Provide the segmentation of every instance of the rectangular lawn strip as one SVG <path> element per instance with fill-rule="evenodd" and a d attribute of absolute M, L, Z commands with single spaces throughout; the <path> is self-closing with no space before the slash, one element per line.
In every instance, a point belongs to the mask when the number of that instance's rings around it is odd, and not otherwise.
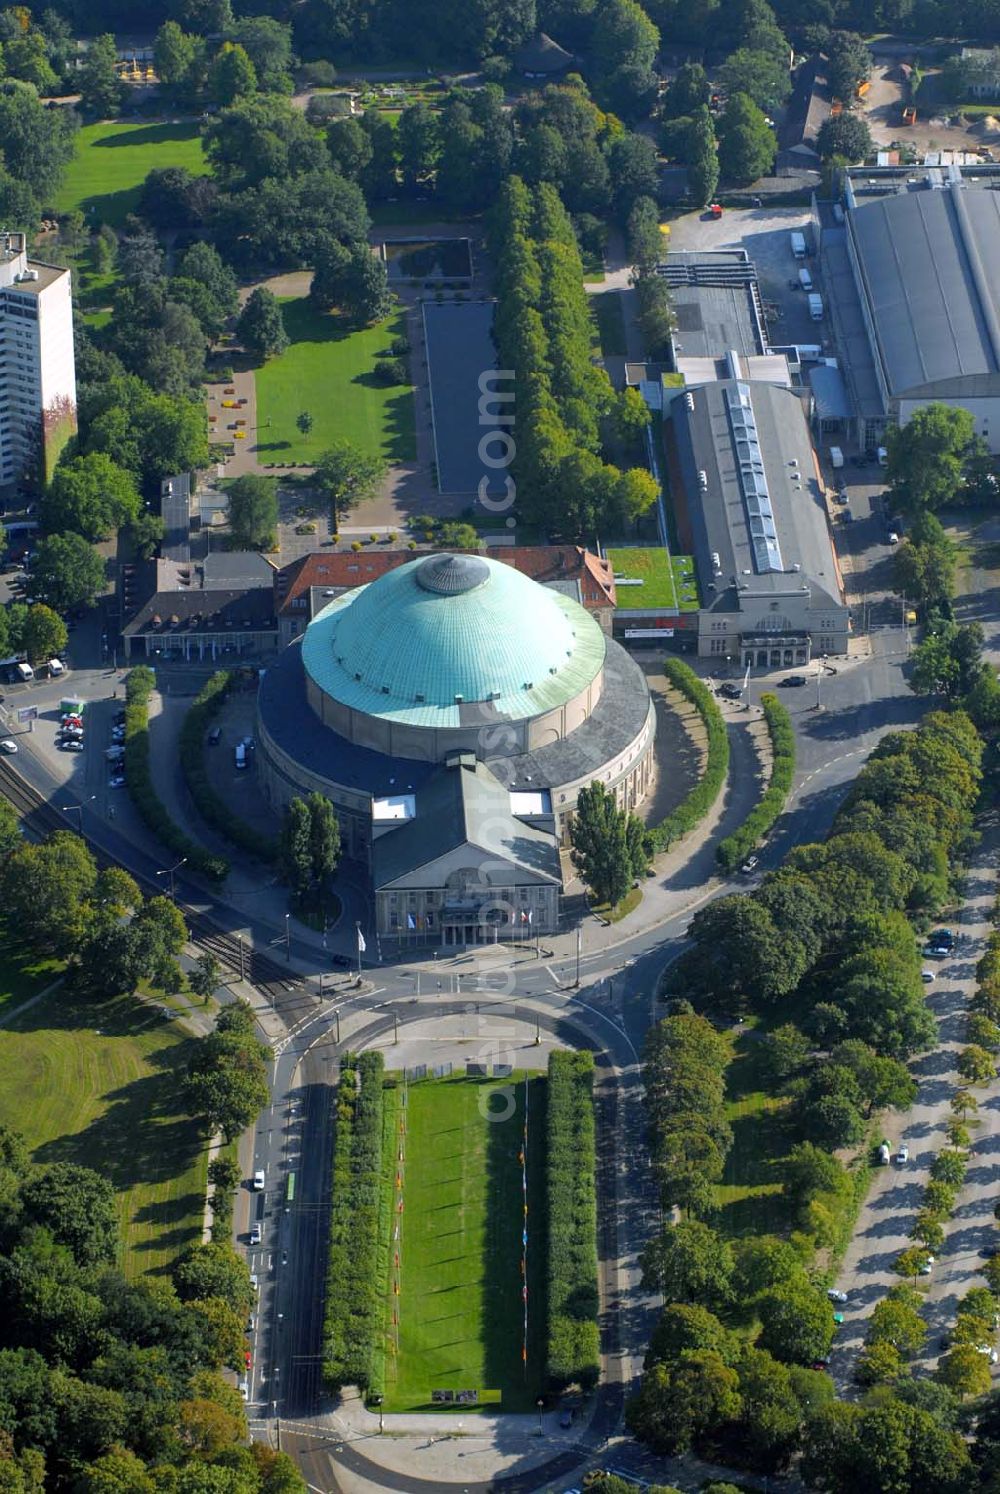
<path fill-rule="evenodd" d="M 621 294 L 615 290 L 593 294 L 590 298 L 590 303 L 593 308 L 597 323 L 601 350 L 605 357 L 624 357 L 627 353 L 626 332 Z"/>
<path fill-rule="evenodd" d="M 393 464 L 411 460 L 415 453 L 413 386 L 409 385 L 384 386 L 376 381 L 373 371 L 377 357 L 389 355 L 392 338 L 405 335 L 405 319 L 400 313 L 370 328 L 351 331 L 336 315 L 315 312 L 307 298 L 285 298 L 282 309 L 290 344 L 284 353 L 268 361 L 255 375 L 260 461 L 313 463 L 335 439 L 346 438 L 363 451 Z M 313 416 L 313 426 L 307 436 L 300 433 L 295 420 L 304 410 Z"/>
<path fill-rule="evenodd" d="M 788 1101 L 767 1093 L 759 1068 L 758 1055 L 760 1036 L 752 1029 L 744 1032 L 735 1043 L 734 1058 L 727 1072 L 727 1117 L 733 1130 L 733 1144 L 726 1161 L 723 1179 L 716 1189 L 720 1233 L 733 1237 L 766 1233 L 786 1234 L 792 1226 L 791 1210 L 784 1194 L 784 1164 L 795 1138 L 788 1123 Z"/>
<path fill-rule="evenodd" d="M 676 585 L 668 552 L 660 546 L 610 549 L 607 553 L 615 575 L 633 581 L 641 581 L 641 585 L 621 585 L 618 590 L 618 606 L 625 609 L 640 609 L 651 606 L 681 607 L 681 593 Z"/>
<path fill-rule="evenodd" d="M 83 1001 L 60 987 L 21 1015 L 13 1017 L 0 1036 L 0 1121 L 23 1133 L 38 1163 L 61 1161 L 90 1167 L 107 1177 L 118 1192 L 123 1268 L 133 1278 L 145 1272 L 162 1273 L 181 1252 L 200 1239 L 207 1174 L 207 1149 L 201 1127 L 180 1108 L 178 1094 L 194 1040 L 130 996 L 107 1001 Z"/>
<path fill-rule="evenodd" d="M 60 215 L 78 209 L 84 213 L 88 227 L 96 228 L 102 221 L 119 228 L 128 214 L 136 210 L 145 178 L 151 170 L 169 166 L 183 167 L 193 174 L 206 174 L 208 167 L 202 149 L 198 123 L 178 122 L 151 124 L 101 123 L 81 127 L 75 138 L 75 155 L 66 172 L 64 183 L 56 197 L 56 210 Z"/>
<path fill-rule="evenodd" d="M 529 1342 L 527 1374 L 521 1358 L 522 1293 L 521 1260 L 522 1199 L 520 1154 L 523 1123 L 524 1078 L 513 1076 L 515 1107 L 507 1114 L 507 1081 L 434 1080 L 408 1085 L 405 1109 L 399 1094 L 396 1102 L 406 1119 L 403 1208 L 401 1219 L 401 1287 L 399 1297 L 387 1292 L 386 1411 L 430 1410 L 432 1389 L 477 1389 L 481 1405 L 500 1400 L 504 1410 L 530 1410 L 539 1391 L 544 1350 L 544 1080 L 534 1076 L 529 1083 L 529 1250 L 528 1254 Z M 480 1103 L 486 1094 L 500 1119 L 488 1120 Z M 399 1314 L 398 1354 L 395 1350 L 394 1309 Z"/>

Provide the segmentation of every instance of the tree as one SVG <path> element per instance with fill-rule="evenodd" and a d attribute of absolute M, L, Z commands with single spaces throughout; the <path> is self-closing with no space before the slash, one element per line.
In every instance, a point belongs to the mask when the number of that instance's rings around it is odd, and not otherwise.
<path fill-rule="evenodd" d="M 0 138 L 3 142 L 5 172 L 16 182 L 27 184 L 37 197 L 47 200 L 57 191 L 64 168 L 72 157 L 74 125 L 72 111 L 46 108 L 32 85 L 10 79 L 0 80 Z"/>
<path fill-rule="evenodd" d="M 253 1301 L 253 1295 L 246 1261 L 227 1243 L 213 1242 L 194 1246 L 174 1264 L 171 1275 L 175 1288 L 182 1301 L 220 1299 L 245 1317 Z"/>
<path fill-rule="evenodd" d="M 571 857 L 596 901 L 613 907 L 623 899 L 632 882 L 632 869 L 626 832 L 627 813 L 618 808 L 614 795 L 607 792 L 599 780 L 580 790 L 570 832 L 572 846 Z"/>
<path fill-rule="evenodd" d="M 626 232 L 629 256 L 633 264 L 649 268 L 655 266 L 663 257 L 664 241 L 659 221 L 659 212 L 653 198 L 643 196 L 636 199 L 630 212 Z"/>
<path fill-rule="evenodd" d="M 950 601 L 954 594 L 957 557 L 954 545 L 933 513 L 922 511 L 914 520 L 910 534 L 896 550 L 893 559 L 893 586 L 900 595 L 918 605 L 933 607 Z"/>
<path fill-rule="evenodd" d="M 101 118 L 112 118 L 120 112 L 125 94 L 126 86 L 116 70 L 117 50 L 114 37 L 110 32 L 93 38 L 89 43 L 82 67 L 74 75 L 83 108 Z"/>
<path fill-rule="evenodd" d="M 674 1361 L 686 1350 L 712 1350 L 728 1363 L 736 1356 L 737 1348 L 733 1335 L 714 1314 L 702 1306 L 682 1303 L 671 1303 L 663 1309 L 654 1329 L 644 1363 L 647 1370 L 653 1363 Z"/>
<path fill-rule="evenodd" d="M 309 839 L 310 845 L 310 868 L 313 885 L 322 886 L 336 869 L 340 856 L 341 847 L 339 822 L 331 802 L 323 793 L 316 791 L 306 800 L 310 821 Z"/>
<path fill-rule="evenodd" d="M 945 1149 L 939 1152 L 931 1165 L 931 1177 L 936 1181 L 942 1181 L 955 1188 L 960 1187 L 964 1181 L 967 1163 L 965 1157 L 959 1152 Z"/>
<path fill-rule="evenodd" d="M 770 111 L 780 108 L 788 98 L 791 88 L 786 55 L 781 57 L 770 52 L 742 47 L 731 53 L 719 71 L 719 83 L 729 95 L 740 93 L 748 96 L 761 110 Z"/>
<path fill-rule="evenodd" d="M 830 36 L 825 48 L 827 56 L 826 75 L 833 97 L 849 105 L 853 99 L 859 84 L 869 77 L 871 69 L 871 55 L 867 45 L 859 34 L 846 31 L 834 31 Z"/>
<path fill-rule="evenodd" d="M 64 652 L 67 642 L 67 629 L 61 618 L 50 608 L 42 603 L 29 607 L 22 637 L 23 646 L 29 662 L 34 666 L 60 656 Z"/>
<path fill-rule="evenodd" d="M 30 1172 L 20 1188 L 20 1200 L 26 1222 L 42 1226 L 49 1231 L 56 1242 L 66 1246 L 80 1266 L 94 1266 L 114 1261 L 117 1248 L 118 1232 L 117 1203 L 114 1190 L 109 1182 L 91 1169 L 68 1163 L 54 1163 Z"/>
<path fill-rule="evenodd" d="M 186 1089 L 188 1102 L 193 1113 L 202 1116 L 211 1132 L 220 1129 L 229 1141 L 247 1127 L 266 1103 L 269 1095 L 265 1066 L 270 1050 L 254 1036 L 252 1013 L 244 1002 L 225 1008 L 217 1019 L 215 1032 L 199 1041 L 190 1064 Z"/>
<path fill-rule="evenodd" d="M 149 510 L 143 509 L 129 527 L 129 532 L 133 548 L 138 558 L 145 560 L 150 560 L 164 539 L 166 531 L 165 523 L 161 516 L 153 513 Z"/>
<path fill-rule="evenodd" d="M 405 108 L 398 121 L 397 135 L 401 170 L 404 182 L 412 191 L 432 174 L 440 157 L 441 141 L 437 114 L 424 104 L 420 103 Z"/>
<path fill-rule="evenodd" d="M 757 1344 L 780 1360 L 808 1364 L 827 1357 L 834 1332 L 833 1308 L 825 1295 L 806 1280 L 789 1282 L 765 1294 L 760 1301 L 760 1315 L 764 1325 Z"/>
<path fill-rule="evenodd" d="M 996 1057 L 985 1049 L 975 1044 L 969 1044 L 959 1053 L 956 1065 L 959 1074 L 969 1084 L 988 1084 L 996 1077 L 997 1067 Z"/>
<path fill-rule="evenodd" d="M 314 418 L 310 412 L 303 410 L 296 416 L 296 427 L 303 436 L 308 436 L 313 428 Z"/>
<path fill-rule="evenodd" d="M 313 476 L 314 485 L 319 488 L 330 505 L 332 512 L 332 528 L 336 531 L 338 519 L 353 506 L 371 496 L 386 470 L 384 461 L 361 451 L 345 438 L 340 438 L 320 455 Z"/>
<path fill-rule="evenodd" d="M 719 177 L 719 156 L 714 123 L 707 105 L 703 105 L 694 112 L 688 129 L 685 150 L 687 162 L 688 186 L 691 197 L 697 206 L 705 206 L 714 199 Z"/>
<path fill-rule="evenodd" d="M 182 99 L 190 89 L 191 77 L 199 51 L 198 38 L 185 32 L 175 20 L 168 20 L 160 27 L 154 39 L 154 65 L 162 89 L 176 99 Z"/>
<path fill-rule="evenodd" d="M 100 451 L 74 457 L 59 463 L 42 503 L 42 523 L 49 532 L 71 531 L 89 540 L 104 540 L 126 524 L 135 520 L 141 511 L 141 499 L 132 475 Z"/>
<path fill-rule="evenodd" d="M 777 147 L 773 129 L 769 126 L 762 112 L 747 94 L 738 93 L 731 96 L 719 121 L 718 129 L 719 151 L 719 168 L 723 179 L 738 185 L 748 185 L 769 172 L 773 164 Z"/>
<path fill-rule="evenodd" d="M 972 1345 L 958 1343 L 939 1360 L 937 1373 L 940 1381 L 956 1395 L 963 1399 L 985 1395 L 990 1389 L 992 1383 L 989 1358 Z"/>
<path fill-rule="evenodd" d="M 188 984 L 193 994 L 200 997 L 206 1005 L 220 983 L 222 971 L 221 966 L 217 959 L 209 953 L 203 953 L 196 960 L 188 976 Z"/>
<path fill-rule="evenodd" d="M 227 107 L 256 93 L 258 80 L 254 64 L 242 46 L 226 41 L 215 55 L 209 67 L 207 85 L 210 98 L 222 107 Z"/>
<path fill-rule="evenodd" d="M 738 1374 L 711 1350 L 685 1350 L 672 1365 L 657 1364 L 643 1376 L 639 1391 L 626 1405 L 626 1422 L 632 1433 L 661 1453 L 686 1452 L 699 1435 L 738 1416 L 741 1409 Z"/>
<path fill-rule="evenodd" d="M 41 949 L 68 956 L 78 945 L 85 916 L 85 903 L 94 890 L 97 874 L 93 858 L 82 840 L 68 831 L 58 831 L 40 845 L 21 843 L 0 868 L 0 886 L 6 915 L 26 942 Z"/>
<path fill-rule="evenodd" d="M 289 343 L 279 303 L 272 293 L 264 287 L 258 287 L 251 293 L 238 319 L 236 331 L 239 340 L 251 355 L 263 362 L 266 358 L 282 353 Z"/>
<path fill-rule="evenodd" d="M 372 161 L 373 149 L 371 137 L 356 118 L 332 120 L 327 130 L 326 139 L 331 159 L 337 170 L 348 180 L 358 181 Z"/>
<path fill-rule="evenodd" d="M 831 1150 L 857 1146 L 863 1138 L 866 1130 L 865 1123 L 855 1103 L 847 1095 L 827 1094 L 808 1100 L 802 1111 L 803 1129 L 808 1139 Z"/>
<path fill-rule="evenodd" d="M 54 610 L 62 613 L 80 605 L 90 605 L 105 588 L 105 561 L 83 537 L 75 533 L 46 535 L 38 542 L 31 570 L 32 592 Z"/>
<path fill-rule="evenodd" d="M 962 483 L 966 463 L 975 450 L 973 416 L 963 408 L 931 403 L 917 408 L 905 425 L 889 429 L 886 436 L 888 456 L 886 474 L 894 505 L 915 513 L 923 509 L 936 509 L 954 498 Z"/>
<path fill-rule="evenodd" d="M 280 842 L 280 863 L 283 877 L 299 898 L 305 894 L 311 882 L 312 866 L 311 837 L 311 818 L 306 801 L 296 796 L 287 805 L 283 821 Z"/>
<path fill-rule="evenodd" d="M 340 298 L 341 309 L 359 326 L 368 326 L 386 317 L 392 309 L 395 300 L 389 289 L 386 266 L 371 250 L 367 244 L 356 244 L 350 250 L 343 274 Z"/>
<path fill-rule="evenodd" d="M 712 1308 L 725 1304 L 730 1298 L 734 1259 L 731 1246 L 701 1221 L 689 1219 L 666 1228 L 647 1245 L 641 1257 L 644 1288 L 661 1292 L 666 1302 L 687 1302 Z"/>
<path fill-rule="evenodd" d="M 607 159 L 613 195 L 615 215 L 621 226 L 627 224 L 628 216 L 636 199 L 642 195 L 656 199 L 658 184 L 658 171 L 655 145 L 644 136 L 629 133 L 614 137 L 608 147 Z"/>
<path fill-rule="evenodd" d="M 822 158 L 842 157 L 849 163 L 862 163 L 869 158 L 874 148 L 871 133 L 865 120 L 848 112 L 844 112 L 837 116 L 826 119 L 820 128 L 817 138 L 817 150 Z"/>
<path fill-rule="evenodd" d="M 267 549 L 273 546 L 278 523 L 279 509 L 276 485 L 273 479 L 247 474 L 232 481 L 228 489 L 228 513 L 230 529 L 234 545 L 243 550 Z"/>
<path fill-rule="evenodd" d="M 673 119 L 693 115 L 698 110 L 709 103 L 711 90 L 705 70 L 701 64 L 686 62 L 679 69 L 664 93 L 661 112 L 664 119 Z"/>

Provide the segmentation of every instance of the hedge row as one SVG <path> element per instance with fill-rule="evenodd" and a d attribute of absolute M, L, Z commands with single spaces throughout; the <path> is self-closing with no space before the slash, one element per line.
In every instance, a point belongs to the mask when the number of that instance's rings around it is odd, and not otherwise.
<path fill-rule="evenodd" d="M 221 708 L 236 678 L 231 671 L 219 670 L 210 678 L 196 697 L 187 713 L 180 736 L 180 754 L 182 770 L 188 790 L 197 809 L 205 822 L 242 850 L 259 859 L 270 862 L 276 859 L 278 847 L 275 840 L 244 822 L 215 790 L 209 779 L 204 760 L 206 734 L 213 718 Z"/>
<path fill-rule="evenodd" d="M 661 852 L 697 826 L 712 809 L 726 780 L 729 763 L 729 745 L 726 727 L 720 710 L 711 692 L 692 669 L 678 658 L 669 657 L 664 660 L 664 672 L 669 682 L 693 704 L 701 717 L 707 733 L 707 759 L 703 775 L 678 806 L 657 825 L 649 827 L 647 834 L 653 854 Z"/>
<path fill-rule="evenodd" d="M 125 775 L 130 796 L 146 825 L 170 851 L 187 862 L 188 866 L 217 882 L 224 881 L 230 869 L 226 859 L 211 852 L 188 836 L 174 821 L 153 787 L 149 745 L 148 703 L 155 685 L 155 674 L 146 666 L 139 666 L 131 671 L 126 681 L 125 736 Z"/>
<path fill-rule="evenodd" d="M 591 1389 L 600 1377 L 600 1350 L 597 1320 L 599 1307 L 597 1242 L 595 1123 L 593 1101 L 593 1057 L 590 1052 L 553 1052 L 549 1057 L 547 1109 L 548 1295 L 547 1373 L 550 1386 L 559 1390 L 572 1383 Z"/>
<path fill-rule="evenodd" d="M 760 698 L 772 746 L 773 769 L 767 789 L 741 827 L 721 841 L 716 850 L 717 859 L 724 870 L 730 872 L 740 865 L 768 833 L 784 809 L 794 778 L 796 754 L 794 733 L 789 712 L 772 693 L 766 693 Z"/>
<path fill-rule="evenodd" d="M 382 1053 L 371 1051 L 358 1055 L 344 1054 L 336 1103 L 332 1173 L 330 1238 L 323 1338 L 323 1377 L 330 1390 L 352 1384 L 370 1394 L 380 1365 L 384 1282 L 377 1267 L 383 1143 L 383 1095 L 384 1063 Z"/>

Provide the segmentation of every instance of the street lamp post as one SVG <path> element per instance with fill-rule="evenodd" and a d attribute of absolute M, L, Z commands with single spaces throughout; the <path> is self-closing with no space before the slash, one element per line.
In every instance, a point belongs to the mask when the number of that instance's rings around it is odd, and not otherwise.
<path fill-rule="evenodd" d="M 542 1419 L 542 1415 L 544 1407 L 544 1399 L 540 1397 L 536 1400 L 536 1405 L 538 1412 L 538 1435 L 540 1438 L 543 1434 Z"/>
<path fill-rule="evenodd" d="M 82 822 L 82 815 L 84 804 L 89 804 L 97 798 L 96 794 L 91 796 L 82 803 L 75 803 L 62 806 L 62 811 L 68 814 L 75 813 L 79 816 L 78 825 L 79 833 L 82 837 L 83 833 Z"/>
<path fill-rule="evenodd" d="M 154 874 L 158 877 L 169 876 L 169 896 L 172 902 L 175 900 L 175 888 L 174 875 L 177 869 L 184 865 L 188 858 L 184 857 L 169 868 L 158 871 Z"/>
<path fill-rule="evenodd" d="M 286 911 L 285 918 L 285 934 L 286 956 L 286 961 L 290 962 L 290 913 Z"/>
<path fill-rule="evenodd" d="M 580 985 L 581 947 L 582 941 L 582 929 L 578 926 L 576 932 L 576 966 L 574 987 L 578 989 Z"/>

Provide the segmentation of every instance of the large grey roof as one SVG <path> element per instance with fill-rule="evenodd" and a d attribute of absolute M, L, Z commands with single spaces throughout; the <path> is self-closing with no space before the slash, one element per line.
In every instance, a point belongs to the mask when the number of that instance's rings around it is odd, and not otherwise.
<path fill-rule="evenodd" d="M 860 202 L 848 216 L 886 382 L 893 397 L 975 375 L 997 375 L 1000 390 L 1000 322 L 997 315 L 1000 290 L 1000 198 L 996 192 L 953 184 L 943 188 L 924 187 Z"/>
<path fill-rule="evenodd" d="M 833 604 L 839 604 L 839 582 L 821 485 L 801 403 L 793 391 L 774 385 L 730 379 L 676 395 L 669 403 L 678 455 L 684 482 L 701 593 L 709 608 L 721 601 L 734 582 L 778 595 L 800 591 L 805 583 L 813 593 L 826 593 Z M 748 501 L 741 473 L 742 439 L 735 436 L 732 409 L 737 398 L 749 400 L 773 524 L 755 518 L 760 501 Z M 773 543 L 763 549 L 754 529 L 764 538 L 773 531 Z M 712 556 L 720 557 L 717 569 Z"/>
<path fill-rule="evenodd" d="M 470 760 L 464 765 L 445 766 L 433 775 L 416 793 L 415 817 L 377 838 L 373 847 L 373 876 L 375 888 L 383 888 L 464 845 L 481 854 L 484 863 L 495 870 L 497 860 L 505 861 L 525 876 L 514 879 L 561 883 L 559 851 L 554 836 L 522 822 L 511 813 L 509 792 L 483 763 Z"/>

